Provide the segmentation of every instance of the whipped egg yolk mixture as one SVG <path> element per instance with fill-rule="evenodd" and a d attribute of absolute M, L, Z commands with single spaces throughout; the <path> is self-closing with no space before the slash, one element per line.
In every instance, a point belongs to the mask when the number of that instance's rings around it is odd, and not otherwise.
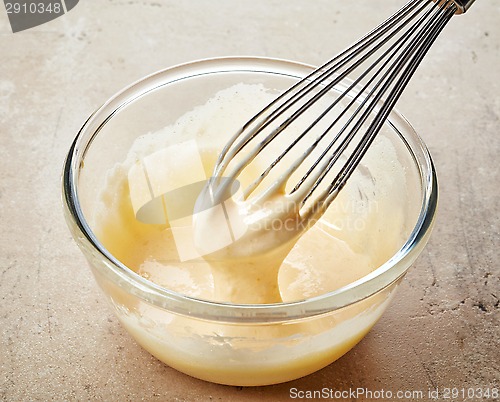
<path fill-rule="evenodd" d="M 146 134 L 136 140 L 123 163 L 116 165 L 108 174 L 93 227 L 98 238 L 109 251 L 128 267 L 156 284 L 180 293 L 202 299 L 238 303 L 262 304 L 295 301 L 317 296 L 344 286 L 368 274 L 390 258 L 403 244 L 408 232 L 404 222 L 406 201 L 394 196 L 405 186 L 404 170 L 399 164 L 395 150 L 389 139 L 381 133 L 346 186 L 319 221 L 301 236 L 282 236 L 283 231 L 297 230 L 292 225 L 284 227 L 294 219 L 267 220 L 266 227 L 256 225 L 255 217 L 266 212 L 257 205 L 240 205 L 236 200 L 238 193 L 221 204 L 193 213 L 200 192 L 212 172 L 216 158 L 227 140 L 246 120 L 275 98 L 275 94 L 260 85 L 239 84 L 218 93 L 204 104 L 180 117 L 175 123 L 156 132 Z M 247 171 L 239 178 L 242 186 L 251 182 L 260 171 Z M 287 204 L 283 195 L 277 195 L 273 203 L 266 204 L 266 208 L 280 208 Z M 276 147 L 285 146 L 278 137 Z"/>

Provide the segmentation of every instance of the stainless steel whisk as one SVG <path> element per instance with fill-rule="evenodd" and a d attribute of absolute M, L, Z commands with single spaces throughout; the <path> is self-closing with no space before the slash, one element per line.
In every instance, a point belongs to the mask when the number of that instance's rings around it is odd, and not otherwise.
<path fill-rule="evenodd" d="M 442 0 L 435 2 L 428 0 L 411 0 L 388 19 L 338 55 L 289 88 L 250 120 L 231 138 L 221 153 L 215 167 L 211 186 L 212 198 L 222 198 L 231 182 L 237 179 L 244 170 L 269 147 L 276 138 L 286 136 L 291 126 L 301 124 L 298 135 L 291 135 L 285 148 L 273 153 L 267 168 L 243 191 L 244 199 L 250 197 L 280 162 L 288 167 L 253 197 L 263 199 L 278 189 L 288 188 L 285 192 L 300 206 L 303 220 L 310 221 L 321 216 L 343 187 L 371 145 L 416 69 L 431 46 L 453 15 L 466 12 L 475 0 Z M 319 114 L 307 112 L 314 106 L 325 101 L 332 92 L 336 93 L 334 101 L 329 101 Z M 295 156 L 288 163 L 284 162 L 293 149 Z M 345 85 L 345 78 L 349 75 L 352 81 Z M 297 181 L 289 183 L 291 176 Z M 299 174 L 293 175 L 300 166 Z"/>

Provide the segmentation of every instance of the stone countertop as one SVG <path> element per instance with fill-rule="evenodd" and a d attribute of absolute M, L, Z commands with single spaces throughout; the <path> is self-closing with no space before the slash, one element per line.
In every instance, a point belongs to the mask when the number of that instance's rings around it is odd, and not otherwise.
<path fill-rule="evenodd" d="M 354 0 L 350 1 L 260 0 L 173 1 L 169 0 L 82 1 L 66 15 L 34 28 L 12 34 L 4 7 L 0 6 L 0 350 L 0 401 L 94 400 L 223 401 L 236 400 L 289 401 L 291 388 L 306 390 L 365 388 L 369 390 L 413 391 L 457 387 L 500 388 L 500 267 L 500 224 L 499 121 L 500 1 L 479 0 L 467 15 L 454 18 L 426 58 L 398 105 L 427 143 L 434 158 L 440 182 L 440 203 L 436 225 L 428 246 L 404 280 L 390 308 L 366 338 L 343 358 L 313 375 L 281 385 L 252 388 L 229 387 L 203 382 L 177 372 L 151 357 L 126 334 L 106 304 L 64 222 L 60 198 L 60 174 L 64 158 L 77 131 L 89 114 L 120 88 L 151 72 L 189 60 L 226 55 L 253 55 L 285 58 L 319 65 L 399 7 L 404 1 Z"/>

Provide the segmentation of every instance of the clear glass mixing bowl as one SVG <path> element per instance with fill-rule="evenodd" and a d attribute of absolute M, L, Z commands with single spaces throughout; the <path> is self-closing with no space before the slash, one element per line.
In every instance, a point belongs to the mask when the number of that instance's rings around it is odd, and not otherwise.
<path fill-rule="evenodd" d="M 409 228 L 407 241 L 392 257 L 371 273 L 352 283 L 320 296 L 289 303 L 258 305 L 220 303 L 193 298 L 161 287 L 139 275 L 123 264 L 102 245 L 93 231 L 92 220 L 99 194 L 105 184 L 106 173 L 116 164 L 124 160 L 135 139 L 147 132 L 154 132 L 176 121 L 179 116 L 201 104 L 218 91 L 240 82 L 261 83 L 270 88 L 284 89 L 312 70 L 311 66 L 280 60 L 260 58 L 223 58 L 199 61 L 170 68 L 151 75 L 131 85 L 110 99 L 85 122 L 69 151 L 63 173 L 63 195 L 66 220 L 74 237 L 84 254 L 99 285 L 120 321 L 138 343 L 163 362 L 194 377 L 218 383 L 236 385 L 263 385 L 288 381 L 311 373 L 335 361 L 362 339 L 386 309 L 400 281 L 423 248 L 430 234 L 437 203 L 437 185 L 435 172 L 428 150 L 408 122 L 397 111 L 391 114 L 389 124 L 397 144 L 398 158 L 407 172 L 408 214 L 405 218 Z"/>

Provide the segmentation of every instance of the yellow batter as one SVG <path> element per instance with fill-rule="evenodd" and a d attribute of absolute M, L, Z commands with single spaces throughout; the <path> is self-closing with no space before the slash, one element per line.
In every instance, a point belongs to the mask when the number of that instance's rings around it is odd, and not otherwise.
<path fill-rule="evenodd" d="M 110 252 L 131 269 L 160 286 L 196 298 L 237 303 L 278 303 L 307 299 L 337 289 L 365 276 L 390 258 L 403 244 L 410 230 L 404 225 L 407 201 L 401 191 L 405 186 L 405 172 L 389 139 L 380 134 L 364 158 L 363 163 L 322 218 L 297 240 L 285 241 L 271 228 L 254 230 L 246 218 L 251 215 L 230 199 L 224 205 L 226 218 L 220 219 L 221 210 L 214 209 L 194 215 L 188 211 L 196 201 L 202 184 L 209 178 L 218 154 L 230 135 L 245 121 L 273 99 L 276 95 L 260 85 L 239 84 L 218 93 L 205 104 L 187 113 L 170 126 L 136 139 L 126 160 L 109 171 L 93 226 L 100 241 Z M 283 381 L 312 372 L 345 353 L 366 333 L 380 315 L 388 299 L 376 299 L 361 307 L 346 308 L 336 319 L 335 326 L 329 317 L 312 323 L 270 326 L 266 329 L 199 323 L 198 327 L 186 324 L 181 317 L 167 319 L 162 312 L 144 304 L 135 307 L 141 316 L 157 317 L 169 322 L 169 328 L 148 329 L 138 321 L 121 319 L 142 345 L 160 359 L 188 374 L 213 381 L 242 385 L 256 385 Z M 315 348 L 319 349 L 323 338 L 330 346 L 332 333 L 339 338 L 337 343 L 314 355 L 308 353 L 308 343 L 302 345 L 297 356 L 287 356 L 288 351 L 270 349 L 257 339 L 286 338 L 298 331 L 305 336 L 317 336 Z M 212 333 L 227 340 L 219 355 L 212 341 L 207 343 L 207 351 L 197 342 L 181 338 L 171 339 L 171 332 L 184 332 L 188 326 L 190 335 Z M 207 353 L 209 349 L 211 357 L 197 366 L 190 362 L 185 353 Z M 354 317 L 366 307 L 373 304 L 371 315 L 355 321 Z M 240 179 L 243 184 L 251 182 L 253 171 L 248 171 Z M 257 356 L 264 352 L 268 366 Z M 230 358 L 232 362 L 224 372 L 224 363 Z M 231 351 L 227 357 L 224 352 L 228 347 Z M 322 333 L 333 325 L 333 331 Z M 295 338 L 285 342 L 298 343 Z M 247 342 L 254 337 L 257 343 Z"/>
<path fill-rule="evenodd" d="M 109 173 L 94 227 L 99 239 L 116 257 L 133 270 L 164 287 L 192 296 L 214 300 L 244 303 L 268 303 L 308 298 L 336 289 L 362 277 L 389 259 L 405 241 L 407 229 L 404 225 L 405 200 L 396 198 L 391 194 L 400 193 L 405 184 L 404 170 L 399 166 L 396 154 L 389 140 L 383 136 L 379 137 L 364 159 L 363 164 L 320 221 L 303 236 L 290 252 L 290 244 L 280 244 L 280 240 L 271 240 L 273 247 L 264 254 L 244 249 L 250 245 L 246 238 L 219 248 L 218 253 L 224 252 L 224 261 L 210 264 L 210 253 L 201 256 L 197 247 L 202 241 L 192 239 L 197 234 L 203 236 L 205 242 L 225 237 L 223 226 L 212 225 L 203 230 L 193 228 L 193 215 L 177 217 L 172 222 L 161 212 L 162 222 L 149 223 L 135 214 L 154 198 L 168 192 L 210 177 L 215 160 L 227 137 L 220 133 L 234 133 L 242 122 L 275 97 L 261 86 L 241 84 L 220 92 L 204 105 L 183 116 L 174 124 L 160 131 L 138 138 L 130 151 L 128 158 Z M 270 244 L 271 229 L 258 233 L 266 236 L 254 236 L 253 243 Z M 190 192 L 187 196 L 195 200 L 199 193 Z M 238 260 L 238 267 L 231 263 L 233 259 Z M 286 256 L 284 263 L 279 262 Z"/>

